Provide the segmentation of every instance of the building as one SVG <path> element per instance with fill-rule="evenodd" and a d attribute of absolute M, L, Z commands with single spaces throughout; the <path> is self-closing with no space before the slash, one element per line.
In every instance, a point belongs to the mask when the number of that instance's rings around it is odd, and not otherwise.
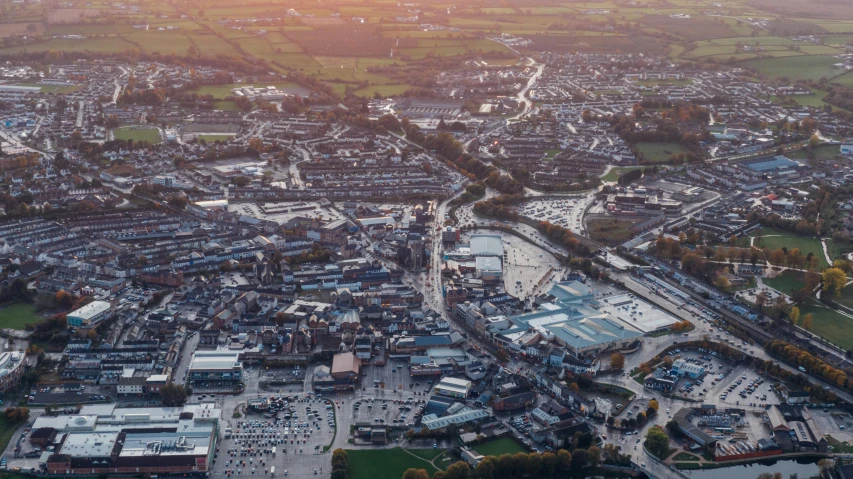
<path fill-rule="evenodd" d="M 504 254 L 502 242 L 500 235 L 476 234 L 471 236 L 470 243 L 470 254 L 475 257 L 482 256 L 492 256 L 502 258 Z"/>
<path fill-rule="evenodd" d="M 55 438 L 39 462 L 40 468 L 49 474 L 75 475 L 152 474 L 204 474 L 212 470 L 212 463 L 216 449 L 220 411 L 209 405 L 190 405 L 180 408 L 117 408 L 113 403 L 83 407 L 78 415 L 64 416 L 41 416 L 34 422 L 34 430 L 44 431 L 47 438 L 55 433 Z"/>
<path fill-rule="evenodd" d="M 683 434 L 697 443 L 701 447 L 709 447 L 716 444 L 716 440 L 690 421 L 696 411 L 692 408 L 682 408 L 674 415 L 672 421 L 680 430 Z"/>
<path fill-rule="evenodd" d="M 336 354 L 333 358 L 333 362 L 330 374 L 332 378 L 339 380 L 346 380 L 355 381 L 359 377 L 361 364 L 361 360 L 357 356 L 350 352 Z"/>
<path fill-rule="evenodd" d="M 189 368 L 188 375 L 188 379 L 191 383 L 202 382 L 237 382 L 242 380 L 243 365 L 239 358 L 239 353 L 223 351 L 196 351 L 193 355 Z"/>
<path fill-rule="evenodd" d="M 435 393 L 442 395 L 459 399 L 466 399 L 472 388 L 472 382 L 468 380 L 457 378 L 442 378 L 434 388 Z"/>
<path fill-rule="evenodd" d="M 705 374 L 705 369 L 703 366 L 690 363 L 682 359 L 678 359 L 673 362 L 671 370 L 673 374 L 682 377 L 699 378 Z"/>
<path fill-rule="evenodd" d="M 4 392 L 10 389 L 16 385 L 26 369 L 26 354 L 22 352 L 17 352 L 13 351 L 0 354 L 0 392 Z"/>
<path fill-rule="evenodd" d="M 547 295 L 537 298 L 540 305 L 538 310 L 509 318 L 515 327 L 501 331 L 493 336 L 494 341 L 504 347 L 523 353 L 529 352 L 527 346 L 524 342 L 534 331 L 543 338 L 553 341 L 576 357 L 599 354 L 611 350 L 625 349 L 638 342 L 644 334 L 637 328 L 613 315 L 600 311 L 594 307 L 594 296 L 590 288 L 584 284 L 576 281 L 558 283 L 551 288 Z"/>
<path fill-rule="evenodd" d="M 112 309 L 110 303 L 103 301 L 93 301 L 67 314 L 67 324 L 68 328 L 77 329 L 91 329 L 95 327 L 110 316 Z"/>

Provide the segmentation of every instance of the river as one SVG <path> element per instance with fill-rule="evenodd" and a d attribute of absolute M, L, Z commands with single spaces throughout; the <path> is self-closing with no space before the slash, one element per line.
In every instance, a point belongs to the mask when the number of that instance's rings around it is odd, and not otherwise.
<path fill-rule="evenodd" d="M 817 464 L 817 459 L 798 460 L 764 461 L 746 465 L 735 465 L 728 467 L 712 469 L 689 471 L 683 471 L 686 475 L 692 479 L 756 479 L 759 474 L 781 472 L 784 479 L 788 479 L 792 474 L 796 474 L 799 479 L 806 479 L 819 474 L 819 468 Z"/>

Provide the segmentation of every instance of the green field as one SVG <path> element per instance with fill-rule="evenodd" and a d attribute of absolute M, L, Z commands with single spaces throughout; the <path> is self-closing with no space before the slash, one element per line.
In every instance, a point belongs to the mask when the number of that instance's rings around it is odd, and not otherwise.
<path fill-rule="evenodd" d="M 58 85 L 42 85 L 31 83 L 17 83 L 16 86 L 40 87 L 42 93 L 68 94 L 73 93 L 80 90 L 81 86 L 77 85 L 70 85 L 66 86 Z"/>
<path fill-rule="evenodd" d="M 159 131 L 156 127 L 136 126 L 129 126 L 115 129 L 113 132 L 114 138 L 118 140 L 133 140 L 134 142 L 145 141 L 152 144 L 160 143 L 161 140 Z"/>
<path fill-rule="evenodd" d="M 399 479 L 408 468 L 425 469 L 431 476 L 438 470 L 427 460 L 422 459 L 421 455 L 407 452 L 400 447 L 389 449 L 350 449 L 346 451 L 349 459 L 349 479 Z"/>
<path fill-rule="evenodd" d="M 802 322 L 804 316 L 809 313 L 813 314 L 813 325 L 811 332 L 845 349 L 853 348 L 853 319 L 835 311 L 816 301 L 814 300 L 800 306 L 800 321 Z"/>
<path fill-rule="evenodd" d="M 817 160 L 824 161 L 833 160 L 840 153 L 838 145 L 821 145 L 812 151 L 806 150 L 798 150 L 785 153 L 789 158 L 799 160 L 807 160 L 810 154 Z"/>
<path fill-rule="evenodd" d="M 837 302 L 849 308 L 853 309 L 853 284 L 846 286 L 842 291 L 842 294 L 838 297 L 832 298 Z"/>
<path fill-rule="evenodd" d="M 661 142 L 645 142 L 643 143 L 637 143 L 635 146 L 638 151 L 642 156 L 645 163 L 662 163 L 668 161 L 671 155 L 681 153 L 685 153 L 689 152 L 683 148 L 680 144 Z"/>
<path fill-rule="evenodd" d="M 213 142 L 217 141 L 226 142 L 235 137 L 232 135 L 218 135 L 212 134 L 210 135 L 198 135 L 198 140 L 204 140 L 208 142 Z"/>
<path fill-rule="evenodd" d="M 743 62 L 738 65 L 754 68 L 769 77 L 784 77 L 792 80 L 818 80 L 823 77 L 831 78 L 844 72 L 832 67 L 838 60 L 829 56 L 815 55 L 753 60 Z"/>
<path fill-rule="evenodd" d="M 44 320 L 37 316 L 34 305 L 19 303 L 0 308 L 0 328 L 9 328 L 23 330 L 28 323 L 34 325 Z"/>
<path fill-rule="evenodd" d="M 475 451 L 485 456 L 499 456 L 505 454 L 514 454 L 518 452 L 528 452 L 525 448 L 514 440 L 507 437 L 502 438 L 474 446 Z"/>
<path fill-rule="evenodd" d="M 613 168 L 606 174 L 601 177 L 601 180 L 607 182 L 614 182 L 618 181 L 619 177 L 622 173 L 636 169 L 642 168 L 644 167 L 637 166 L 635 167 L 617 167 Z"/>
<path fill-rule="evenodd" d="M 763 237 L 759 245 L 758 238 L 753 242 L 754 246 L 758 246 L 772 250 L 786 248 L 790 250 L 797 248 L 805 258 L 810 252 L 818 258 L 818 268 L 825 268 L 829 266 L 824 256 L 820 240 L 816 238 L 801 237 L 785 231 L 771 228 L 762 228 Z"/>
<path fill-rule="evenodd" d="M 798 271 L 786 270 L 773 278 L 767 278 L 763 279 L 763 283 L 772 288 L 785 294 L 789 294 L 794 290 L 802 289 L 805 285 L 804 278 L 804 273 Z"/>

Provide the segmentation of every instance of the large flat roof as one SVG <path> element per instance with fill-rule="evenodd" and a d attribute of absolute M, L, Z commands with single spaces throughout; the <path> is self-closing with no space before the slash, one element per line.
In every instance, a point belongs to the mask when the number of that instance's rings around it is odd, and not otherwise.
<path fill-rule="evenodd" d="M 494 235 L 476 234 L 471 236 L 470 243 L 470 253 L 475 256 L 503 256 L 503 249 L 502 240 L 499 235 Z"/>
<path fill-rule="evenodd" d="M 85 320 L 90 319 L 110 309 L 110 303 L 103 301 L 94 301 L 87 304 L 68 314 L 69 316 Z"/>
<path fill-rule="evenodd" d="M 239 360 L 239 352 L 218 352 L 194 352 L 189 369 L 192 370 L 204 370 L 209 371 L 242 369 L 242 364 Z"/>

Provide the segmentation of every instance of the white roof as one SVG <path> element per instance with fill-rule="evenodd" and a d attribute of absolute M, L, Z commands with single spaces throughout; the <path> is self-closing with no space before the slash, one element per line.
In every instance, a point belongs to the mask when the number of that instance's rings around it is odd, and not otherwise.
<path fill-rule="evenodd" d="M 473 256 L 503 256 L 503 249 L 501 237 L 498 235 L 491 235 L 479 234 L 477 235 L 472 235 L 470 241 L 470 251 Z"/>
<path fill-rule="evenodd" d="M 110 303 L 103 301 L 94 301 L 87 304 L 70 313 L 69 316 L 80 318 L 84 320 L 93 318 L 98 315 L 110 309 Z"/>

